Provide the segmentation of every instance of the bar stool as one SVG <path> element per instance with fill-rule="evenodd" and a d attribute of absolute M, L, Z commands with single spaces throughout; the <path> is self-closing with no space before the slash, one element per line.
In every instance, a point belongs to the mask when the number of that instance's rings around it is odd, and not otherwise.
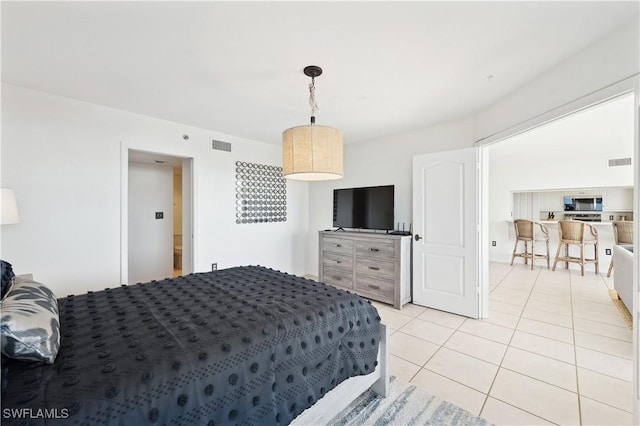
<path fill-rule="evenodd" d="M 523 257 L 526 265 L 529 259 L 531 259 L 531 269 L 534 269 L 534 259 L 547 259 L 547 268 L 549 269 L 550 258 L 549 251 L 549 240 L 547 227 L 541 223 L 526 219 L 514 219 L 515 235 L 516 239 L 512 255 L 511 265 L 513 265 L 515 257 Z M 542 241 L 546 242 L 546 254 L 535 254 L 535 242 L 540 242 Z M 517 252 L 518 244 L 521 240 L 524 244 L 524 252 Z M 531 252 L 528 251 L 528 243 L 531 242 Z"/>
<path fill-rule="evenodd" d="M 597 275 L 599 271 L 598 256 L 598 234 L 596 228 L 592 225 L 585 222 L 574 220 L 563 220 L 558 221 L 559 243 L 552 269 L 554 272 L 558 261 L 564 262 L 567 269 L 569 262 L 578 263 L 581 267 L 581 275 L 584 276 L 584 265 L 590 263 L 595 263 L 595 272 Z M 569 245 L 577 245 L 581 248 L 579 257 L 569 255 Z M 593 258 L 585 258 L 585 246 L 593 244 L 595 253 Z M 561 257 L 560 253 L 563 246 L 565 246 L 565 255 Z"/>
<path fill-rule="evenodd" d="M 614 221 L 612 222 L 614 241 L 614 245 L 629 244 L 633 244 L 633 221 Z M 610 277 L 614 264 L 612 256 L 606 277 Z"/>

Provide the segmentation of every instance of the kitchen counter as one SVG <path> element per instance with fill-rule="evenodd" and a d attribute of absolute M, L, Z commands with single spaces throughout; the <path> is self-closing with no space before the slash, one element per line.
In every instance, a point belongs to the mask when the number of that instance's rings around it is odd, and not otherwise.
<path fill-rule="evenodd" d="M 604 226 L 612 227 L 612 221 L 608 221 L 594 222 L 585 221 L 585 223 L 591 224 L 599 227 Z M 535 222 L 538 222 L 547 225 L 551 224 L 554 225 L 560 220 L 538 220 Z M 514 220 L 510 219 L 506 220 L 507 223 L 513 224 Z"/>
<path fill-rule="evenodd" d="M 598 244 L 599 272 L 606 274 L 612 256 L 611 254 L 612 250 L 615 245 L 614 241 L 612 221 L 604 221 L 602 222 L 584 222 L 595 226 L 598 233 Z M 550 262 L 552 266 L 559 242 L 559 235 L 557 222 L 560 220 L 538 220 L 537 222 L 544 224 L 549 230 Z M 513 220 L 506 220 L 509 245 L 513 247 L 515 236 Z M 579 247 L 571 245 L 569 249 L 572 256 L 579 256 Z M 594 265 L 587 265 L 586 272 L 593 273 L 594 269 Z M 593 257 L 593 248 L 588 248 L 587 257 Z M 579 265 L 575 264 L 569 264 L 571 269 L 578 268 L 579 270 Z M 536 245 L 537 252 L 541 252 L 543 245 Z M 564 268 L 564 263 L 559 262 L 558 267 Z"/>
<path fill-rule="evenodd" d="M 595 222 L 585 221 L 585 223 L 586 223 L 597 226 L 607 226 L 611 227 L 613 222 L 609 221 L 605 221 Z M 539 220 L 538 222 L 545 224 L 557 224 L 558 220 Z"/>

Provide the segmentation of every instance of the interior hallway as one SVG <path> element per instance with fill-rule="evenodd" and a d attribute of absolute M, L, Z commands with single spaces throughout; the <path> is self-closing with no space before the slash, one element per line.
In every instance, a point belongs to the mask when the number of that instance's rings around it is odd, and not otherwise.
<path fill-rule="evenodd" d="M 592 267 L 587 267 L 583 278 L 579 272 L 558 267 L 554 273 L 542 266 L 532 270 L 521 263 L 514 264 L 490 263 L 490 319 L 475 320 L 410 304 L 400 311 L 375 302 L 382 318 L 391 326 L 391 373 L 498 425 L 571 424 L 632 424 L 632 334 L 610 298 L 608 290 L 613 287 L 613 276 L 595 275 Z M 609 264 L 602 262 L 601 267 L 605 272 Z"/>

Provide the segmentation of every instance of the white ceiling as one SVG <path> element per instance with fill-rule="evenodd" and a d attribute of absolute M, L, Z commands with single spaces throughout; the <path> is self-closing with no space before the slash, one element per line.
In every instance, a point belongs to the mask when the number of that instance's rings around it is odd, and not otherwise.
<path fill-rule="evenodd" d="M 316 79 L 316 95 L 320 110 L 316 122 L 342 129 L 346 144 L 424 127 L 473 114 L 487 107 L 567 57 L 592 44 L 600 38 L 638 18 L 638 1 L 566 2 L 265 2 L 2 2 L 2 80 L 9 83 L 259 141 L 280 143 L 283 129 L 309 122 L 308 85 L 310 81 L 301 71 L 308 64 L 320 65 L 325 73 Z"/>

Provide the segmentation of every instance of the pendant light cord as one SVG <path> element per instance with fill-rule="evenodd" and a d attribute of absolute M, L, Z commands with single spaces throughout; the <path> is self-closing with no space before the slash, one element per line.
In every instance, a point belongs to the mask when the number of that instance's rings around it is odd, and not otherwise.
<path fill-rule="evenodd" d="M 311 107 L 311 124 L 315 124 L 315 116 L 316 114 L 319 110 L 315 96 L 315 89 L 314 78 L 312 78 L 312 82 L 309 85 L 310 96 L 309 99 L 309 103 Z"/>

